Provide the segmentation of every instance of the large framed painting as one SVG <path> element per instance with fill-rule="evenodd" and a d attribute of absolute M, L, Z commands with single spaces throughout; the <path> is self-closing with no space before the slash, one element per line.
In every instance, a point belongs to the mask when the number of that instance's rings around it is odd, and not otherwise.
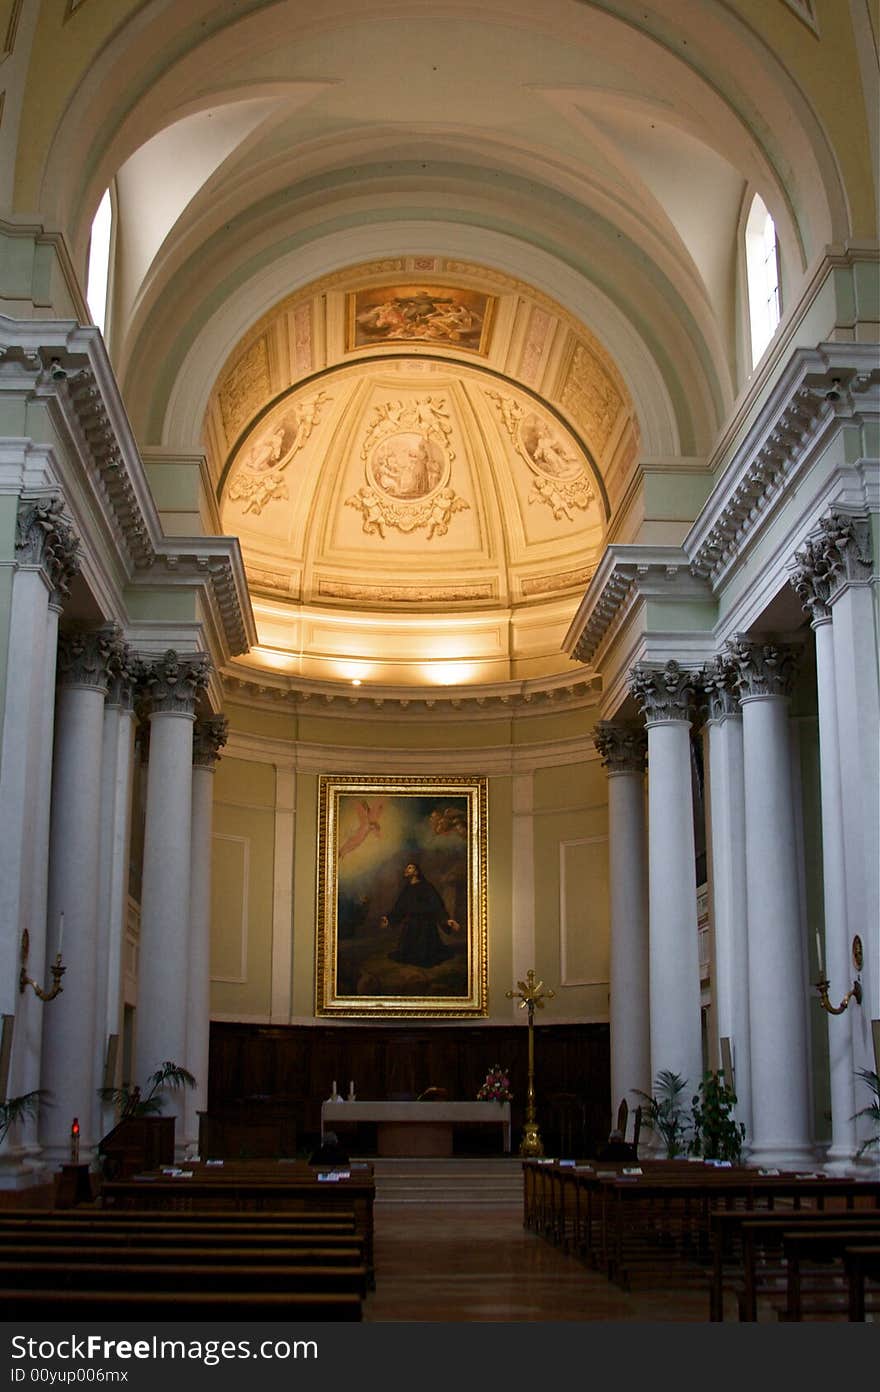
<path fill-rule="evenodd" d="M 356 291 L 348 295 L 346 351 L 378 345 L 417 343 L 442 347 L 453 347 L 485 355 L 488 350 L 488 340 L 495 299 L 481 292 L 459 287 L 399 284 Z"/>
<path fill-rule="evenodd" d="M 370 777 L 323 775 L 319 779 L 319 822 L 316 961 L 316 1014 L 353 1017 L 432 1016 L 478 1016 L 487 1014 L 487 779 L 480 777 Z"/>

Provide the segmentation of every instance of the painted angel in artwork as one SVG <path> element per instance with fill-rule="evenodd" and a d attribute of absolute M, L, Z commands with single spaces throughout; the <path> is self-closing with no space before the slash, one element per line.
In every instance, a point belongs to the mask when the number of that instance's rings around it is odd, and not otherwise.
<path fill-rule="evenodd" d="M 339 861 L 362 844 L 369 835 L 381 836 L 380 817 L 384 804 L 381 800 L 370 804 L 364 799 L 359 799 L 356 804 L 356 811 L 358 819 L 358 825 L 346 838 L 339 847 L 338 856 Z"/>

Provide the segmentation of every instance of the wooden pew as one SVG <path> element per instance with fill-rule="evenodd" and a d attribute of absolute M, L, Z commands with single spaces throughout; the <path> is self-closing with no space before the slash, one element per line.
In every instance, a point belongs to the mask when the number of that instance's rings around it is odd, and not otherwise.
<path fill-rule="evenodd" d="M 359 1321 L 363 1319 L 362 1299 L 356 1292 L 333 1291 L 315 1292 L 267 1290 L 255 1292 L 231 1286 L 228 1290 L 212 1292 L 170 1288 L 158 1291 L 124 1290 L 112 1285 L 105 1289 L 53 1288 L 24 1289 L 16 1285 L 0 1289 L 0 1320 L 35 1321 L 60 1320 L 75 1322 L 82 1319 L 248 1321 Z"/>
<path fill-rule="evenodd" d="M 843 1259 L 848 1291 L 848 1320 L 853 1321 L 864 1322 L 866 1310 L 866 1287 L 869 1280 L 878 1287 L 877 1293 L 880 1297 L 880 1243 L 861 1245 L 857 1247 L 849 1246 L 844 1248 Z"/>
<path fill-rule="evenodd" d="M 273 1212 L 291 1216 L 353 1212 L 356 1231 L 362 1238 L 370 1288 L 375 1284 L 373 1260 L 373 1208 L 375 1184 L 371 1166 L 351 1170 L 347 1177 L 336 1180 L 320 1179 L 320 1173 L 300 1162 L 226 1162 L 221 1168 L 204 1165 L 186 1166 L 192 1172 L 190 1178 L 160 1173 L 138 1176 L 130 1180 L 105 1183 L 100 1194 L 106 1211 L 164 1212 L 205 1213 L 226 1217 L 232 1213 L 249 1214 Z"/>
<path fill-rule="evenodd" d="M 202 1292 L 246 1291 L 253 1294 L 270 1291 L 316 1294 L 332 1291 L 362 1296 L 365 1279 L 364 1266 L 301 1266 L 290 1263 L 268 1263 L 221 1265 L 213 1260 L 204 1262 L 190 1261 L 188 1255 L 181 1262 L 159 1261 L 139 1262 L 136 1251 L 124 1260 L 95 1261 L 70 1257 L 60 1262 L 35 1260 L 12 1262 L 0 1259 L 0 1287 L 17 1286 L 21 1290 L 56 1289 L 92 1290 L 109 1288 L 147 1292 L 192 1289 Z"/>
<path fill-rule="evenodd" d="M 719 1321 L 724 1319 L 724 1288 L 732 1288 L 737 1300 L 739 1319 L 746 1322 L 757 1321 L 759 1297 L 763 1289 L 780 1288 L 785 1279 L 783 1261 L 783 1238 L 788 1233 L 803 1228 L 849 1226 L 854 1232 L 876 1230 L 880 1225 L 880 1208 L 816 1208 L 771 1212 L 752 1208 L 736 1211 L 716 1211 L 709 1216 L 713 1255 L 709 1307 L 709 1321 Z"/>
<path fill-rule="evenodd" d="M 880 1225 L 870 1225 L 861 1235 L 850 1225 L 843 1227 L 826 1225 L 823 1230 L 811 1227 L 785 1233 L 783 1246 L 786 1274 L 786 1295 L 784 1308 L 778 1311 L 779 1317 L 791 1322 L 802 1322 L 808 1313 L 820 1317 L 831 1315 L 849 1316 L 849 1300 L 843 1264 L 844 1250 L 853 1250 L 862 1245 L 867 1247 L 876 1246 L 880 1237 Z"/>
<path fill-rule="evenodd" d="M 149 1245 L 145 1242 L 130 1241 L 123 1244 L 105 1244 L 91 1241 L 83 1244 L 33 1242 L 12 1244 L 0 1243 L 0 1264 L 6 1269 L 17 1264 L 23 1271 L 38 1265 L 78 1268 L 84 1265 L 121 1269 L 131 1266 L 161 1266 L 166 1270 L 179 1265 L 206 1267 L 252 1267 L 333 1270 L 339 1269 L 353 1274 L 361 1295 L 366 1296 L 366 1274 L 360 1245 L 345 1247 L 298 1247 L 292 1251 L 265 1247 L 252 1243 L 234 1246 L 214 1244 L 187 1244 L 181 1241 Z"/>

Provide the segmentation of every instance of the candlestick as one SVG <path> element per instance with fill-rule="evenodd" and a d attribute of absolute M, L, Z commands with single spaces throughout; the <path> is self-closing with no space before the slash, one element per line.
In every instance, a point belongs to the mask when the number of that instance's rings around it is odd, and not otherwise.
<path fill-rule="evenodd" d="M 824 967 L 821 940 L 821 935 L 819 930 L 817 927 L 816 934 L 816 944 L 818 968 L 820 977 L 824 978 Z"/>
<path fill-rule="evenodd" d="M 59 918 L 59 926 L 57 946 L 56 950 L 57 956 L 61 957 L 64 931 L 64 913 L 61 911 Z"/>

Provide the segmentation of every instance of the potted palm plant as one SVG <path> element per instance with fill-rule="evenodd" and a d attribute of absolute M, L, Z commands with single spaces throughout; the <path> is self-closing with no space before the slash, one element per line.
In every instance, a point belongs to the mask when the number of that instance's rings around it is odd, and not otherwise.
<path fill-rule="evenodd" d="M 872 1094 L 872 1100 L 857 1112 L 852 1119 L 869 1118 L 874 1124 L 874 1133 L 861 1143 L 856 1153 L 859 1158 L 867 1151 L 875 1147 L 880 1147 L 880 1076 L 877 1071 L 865 1068 L 859 1068 L 855 1073 L 866 1083 Z"/>
<path fill-rule="evenodd" d="M 43 1089 L 37 1089 L 18 1097 L 8 1098 L 0 1104 L 0 1147 L 6 1138 L 11 1127 L 16 1123 L 37 1114 L 40 1104 L 48 1095 L 47 1091 Z"/>
<path fill-rule="evenodd" d="M 665 1146 L 667 1160 L 686 1154 L 689 1140 L 688 1134 L 691 1124 L 681 1098 L 688 1081 L 672 1071 L 663 1069 L 659 1071 L 654 1081 L 654 1095 L 649 1095 L 636 1089 L 638 1095 L 643 1098 L 642 1119 L 643 1125 L 655 1131 L 661 1138 Z"/>
<path fill-rule="evenodd" d="M 172 1061 L 166 1061 L 146 1080 L 145 1091 L 138 1085 L 100 1088 L 98 1093 L 102 1101 L 118 1108 L 118 1124 L 100 1141 L 98 1150 L 105 1179 L 123 1179 L 136 1172 L 174 1163 L 175 1116 L 161 1116 L 168 1093 L 196 1086 L 196 1079 L 190 1071 Z"/>

